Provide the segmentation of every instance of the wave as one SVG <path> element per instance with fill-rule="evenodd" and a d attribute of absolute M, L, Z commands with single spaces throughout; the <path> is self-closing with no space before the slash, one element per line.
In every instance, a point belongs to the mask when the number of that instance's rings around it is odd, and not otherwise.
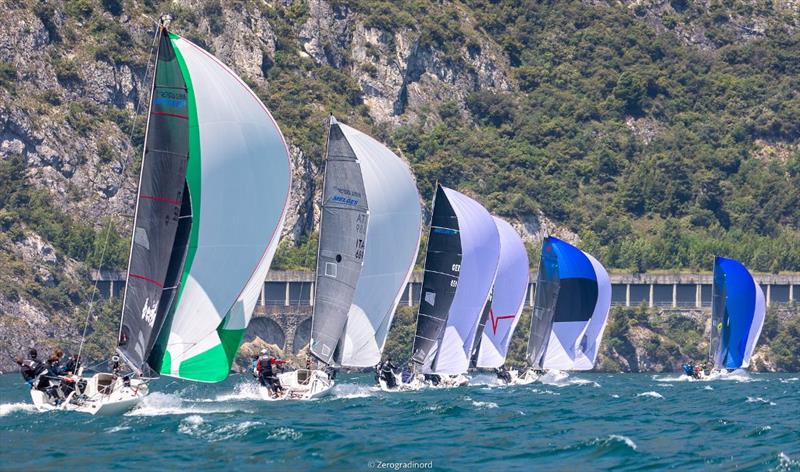
<path fill-rule="evenodd" d="M 746 402 L 747 403 L 763 403 L 768 404 L 775 407 L 776 403 L 764 398 L 760 397 L 754 397 L 748 396 Z"/>
<path fill-rule="evenodd" d="M 193 437 L 208 440 L 206 441 L 214 442 L 233 439 L 242 437 L 255 427 L 264 424 L 257 421 L 248 421 L 226 424 L 218 427 L 206 422 L 204 418 L 200 415 L 190 415 L 182 420 L 178 427 L 178 432 Z"/>
<path fill-rule="evenodd" d="M 664 383 L 667 385 L 672 382 L 694 382 L 699 380 L 684 374 L 677 376 L 664 376 L 664 377 L 657 375 L 652 375 L 652 380 L 657 382 Z"/>
<path fill-rule="evenodd" d="M 796 471 L 800 470 L 800 460 L 791 459 L 790 457 L 783 452 L 780 452 L 778 456 L 778 464 L 775 470 L 780 472 L 787 471 Z"/>
<path fill-rule="evenodd" d="M 664 397 L 660 393 L 653 391 L 646 391 L 648 392 L 643 392 L 636 395 L 638 397 L 649 397 L 663 399 Z"/>
<path fill-rule="evenodd" d="M 332 394 L 332 398 L 343 399 L 362 398 L 374 396 L 376 393 L 381 392 L 381 388 L 374 386 L 369 386 L 354 384 L 336 384 L 333 389 Z"/>
<path fill-rule="evenodd" d="M 4 404 L 0 404 L 0 417 L 1 417 L 17 412 L 21 411 L 29 413 L 38 411 L 34 405 L 29 403 L 8 403 Z"/>
<path fill-rule="evenodd" d="M 621 443 L 627 446 L 630 450 L 636 451 L 638 448 L 637 444 L 631 439 L 626 436 L 613 434 L 604 439 L 596 439 L 595 443 L 603 446 L 608 445 Z"/>
<path fill-rule="evenodd" d="M 132 428 L 129 426 L 125 426 L 119 425 L 106 429 L 105 432 L 108 433 L 113 433 L 125 431 L 129 430 Z"/>
<path fill-rule="evenodd" d="M 294 441 L 300 439 L 303 435 L 302 433 L 295 430 L 289 427 L 278 427 L 271 432 L 267 437 L 267 439 L 272 440 L 284 440 L 282 441 L 290 440 Z"/>
<path fill-rule="evenodd" d="M 594 381 L 586 379 L 570 377 L 569 373 L 562 371 L 552 370 L 545 373 L 536 380 L 545 385 L 549 385 L 559 387 L 559 388 L 576 385 L 590 385 L 599 389 L 600 384 Z"/>
<path fill-rule="evenodd" d="M 212 401 L 219 402 L 239 401 L 260 400 L 272 400 L 268 390 L 257 383 L 245 381 L 235 385 L 232 392 L 225 393 L 217 395 Z"/>
<path fill-rule="evenodd" d="M 767 433 L 773 429 L 770 425 L 765 425 L 767 426 L 762 426 L 756 429 L 747 435 L 747 437 L 757 437 Z"/>
<path fill-rule="evenodd" d="M 782 378 L 778 380 L 782 383 L 787 383 L 798 382 L 796 381 L 800 380 L 800 377 L 791 377 L 793 378 L 784 379 Z"/>
<path fill-rule="evenodd" d="M 465 396 L 464 399 L 466 401 L 470 401 L 473 406 L 477 407 L 477 409 L 489 409 L 498 408 L 498 404 L 494 402 L 486 401 L 477 401 L 473 400 L 470 396 Z"/>
<path fill-rule="evenodd" d="M 560 393 L 545 389 L 546 390 L 542 390 L 535 388 L 534 388 L 530 390 L 534 393 L 548 395 L 560 396 L 561 394 Z"/>
<path fill-rule="evenodd" d="M 228 413 L 239 411 L 250 412 L 237 407 L 233 405 L 204 405 L 203 403 L 186 405 L 187 402 L 196 403 L 191 400 L 185 400 L 175 394 L 167 394 L 159 392 L 154 392 L 144 398 L 137 408 L 127 413 L 126 416 L 153 416 L 172 415 Z"/>

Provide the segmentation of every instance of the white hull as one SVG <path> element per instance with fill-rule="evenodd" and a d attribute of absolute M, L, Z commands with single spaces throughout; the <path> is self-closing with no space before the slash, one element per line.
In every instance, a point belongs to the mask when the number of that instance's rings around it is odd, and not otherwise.
<path fill-rule="evenodd" d="M 526 385 L 534 382 L 539 379 L 540 375 L 529 369 L 521 373 L 518 371 L 513 369 L 508 371 L 512 381 L 506 383 L 509 385 Z M 500 382 L 504 382 L 501 379 Z"/>
<path fill-rule="evenodd" d="M 148 394 L 148 385 L 140 379 L 131 379 L 128 387 L 122 378 L 109 373 L 98 373 L 89 378 L 71 377 L 77 382 L 85 379 L 86 385 L 82 392 L 73 391 L 64 400 L 51 397 L 39 390 L 31 389 L 31 395 L 32 401 L 37 409 L 44 411 L 50 410 L 73 411 L 95 415 L 104 415 L 108 416 L 122 414 L 134 408 Z"/>
<path fill-rule="evenodd" d="M 309 400 L 323 397 L 330 394 L 335 383 L 324 371 L 316 370 L 299 369 L 298 370 L 282 373 L 277 376 L 284 391 L 277 397 L 273 398 L 275 400 Z"/>
<path fill-rule="evenodd" d="M 742 369 L 736 369 L 730 372 L 726 370 L 712 370 L 707 375 L 704 371 L 699 372 L 699 376 L 697 377 L 682 374 L 679 379 L 687 381 L 705 381 L 724 380 L 747 381 L 752 380 L 749 374 L 749 371 Z"/>

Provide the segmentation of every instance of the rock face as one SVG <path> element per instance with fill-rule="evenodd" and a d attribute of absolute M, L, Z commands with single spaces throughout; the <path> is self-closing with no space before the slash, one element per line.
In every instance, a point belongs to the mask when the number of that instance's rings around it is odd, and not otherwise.
<path fill-rule="evenodd" d="M 363 93 L 363 99 L 374 121 L 395 124 L 417 121 L 422 111 L 433 103 L 453 102 L 461 105 L 469 93 L 478 90 L 506 91 L 512 89 L 508 60 L 498 45 L 484 37 L 481 41 L 464 45 L 454 54 L 446 54 L 422 39 L 420 33 L 409 28 L 403 28 L 393 32 L 385 31 L 367 26 L 359 14 L 346 6 L 333 6 L 321 0 L 310 0 L 309 5 L 309 17 L 299 32 L 304 51 L 318 63 L 324 63 L 337 68 L 346 68 L 357 81 Z M 474 20 L 465 13 L 459 19 L 466 28 L 474 28 Z"/>
<path fill-rule="evenodd" d="M 435 110 L 449 103 L 466 119 L 465 98 L 475 91 L 512 92 L 519 91 L 506 49 L 485 32 L 475 13 L 464 5 L 433 1 L 430 7 L 447 6 L 465 34 L 463 41 L 447 45 L 415 27 L 414 20 L 388 26 L 374 21 L 362 4 L 320 0 L 229 2 L 218 0 L 181 0 L 166 2 L 124 2 L 119 12 L 112 2 L 53 0 L 45 2 L 3 2 L 0 13 L 0 163 L 21 155 L 25 163 L 25 184 L 40 191 L 63 214 L 101 230 L 108 219 L 125 239 L 130 234 L 150 83 L 149 75 L 154 28 L 152 19 L 164 10 L 173 13 L 173 27 L 220 58 L 268 102 L 281 84 L 271 81 L 270 70 L 276 67 L 294 68 L 295 76 L 325 81 L 315 76 L 324 65 L 346 75 L 358 88 L 347 101 L 348 108 L 363 109 L 364 130 L 389 136 L 400 125 L 415 124 L 426 126 L 442 121 Z M 44 232 L 8 219 L 0 207 L 0 276 L 5 285 L 0 288 L 0 349 L 13 354 L 33 340 L 75 336 L 87 291 L 83 262 L 72 259 Z M 283 237 L 295 240 L 316 230 L 319 220 L 320 150 L 307 129 L 286 130 L 308 119 L 308 110 L 290 110 L 276 118 L 286 134 L 293 165 L 293 185 Z M 716 47 L 705 35 L 704 25 L 681 12 L 683 1 L 639 0 L 621 2 L 662 33 L 674 29 L 679 38 L 698 47 Z M 555 224 L 541 212 L 511 221 L 529 243 L 536 243 L 549 233 L 577 243 L 578 234 Z M 754 14 L 729 13 L 726 27 L 744 41 L 777 26 L 775 18 L 753 6 Z M 798 4 L 793 0 L 774 2 L 789 19 L 780 24 L 796 32 Z M 643 121 L 630 121 L 631 131 L 645 143 L 659 131 Z M 8 356 L 0 355 L 0 369 L 9 368 Z M 310 92 L 306 97 L 319 109 L 318 96 Z M 691 2 L 710 11 L 712 2 Z M 670 17 L 682 19 L 671 29 Z M 286 58 L 304 58 L 299 65 Z"/>

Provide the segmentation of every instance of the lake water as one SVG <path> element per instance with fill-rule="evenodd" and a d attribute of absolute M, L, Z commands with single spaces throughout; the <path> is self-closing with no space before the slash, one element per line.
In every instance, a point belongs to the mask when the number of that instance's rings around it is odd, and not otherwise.
<path fill-rule="evenodd" d="M 800 470 L 800 377 L 796 374 L 757 374 L 707 382 L 687 382 L 674 375 L 615 374 L 573 374 L 564 381 L 524 386 L 497 386 L 490 375 L 477 375 L 469 387 L 386 394 L 373 388 L 371 375 L 340 375 L 332 397 L 310 402 L 266 402 L 251 378 L 235 375 L 220 384 L 198 384 L 161 378 L 150 385 L 152 393 L 139 408 L 122 417 L 93 417 L 77 413 L 35 411 L 18 374 L 0 375 L 0 470 L 93 470 L 116 467 L 128 470 L 307 470 L 330 466 L 334 470 L 590 470 L 695 469 Z"/>

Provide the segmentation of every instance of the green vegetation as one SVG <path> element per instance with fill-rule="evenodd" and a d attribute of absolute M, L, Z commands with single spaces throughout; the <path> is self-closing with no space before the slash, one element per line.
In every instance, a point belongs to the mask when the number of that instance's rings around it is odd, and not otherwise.
<path fill-rule="evenodd" d="M 271 265 L 271 270 L 306 270 L 310 267 L 314 267 L 316 263 L 318 240 L 318 235 L 315 231 L 311 236 L 304 237 L 296 244 L 286 241 L 281 242 Z"/>
<path fill-rule="evenodd" d="M 474 92 L 465 101 L 474 121 L 465 123 L 444 104 L 439 108 L 441 123 L 399 128 L 392 138 L 412 163 L 424 195 L 429 198 L 436 179 L 476 195 L 493 211 L 511 218 L 542 210 L 546 216 L 579 233 L 585 246 L 609 267 L 641 271 L 660 268 L 709 269 L 713 254 L 725 254 L 742 260 L 752 269 L 762 271 L 798 270 L 800 263 L 800 153 L 796 148 L 783 159 L 759 160 L 754 157 L 766 142 L 796 144 L 800 135 L 800 99 L 793 91 L 798 69 L 784 60 L 787 54 L 800 53 L 800 39 L 778 29 L 755 41 L 725 44 L 713 53 L 682 45 L 672 35 L 655 35 L 645 23 L 635 22 L 620 8 L 558 3 L 468 2 L 488 35 L 505 47 L 522 91 L 517 93 Z M 653 127 L 653 136 L 638 140 L 631 128 Z M 460 28 L 454 20 L 449 27 Z"/>

